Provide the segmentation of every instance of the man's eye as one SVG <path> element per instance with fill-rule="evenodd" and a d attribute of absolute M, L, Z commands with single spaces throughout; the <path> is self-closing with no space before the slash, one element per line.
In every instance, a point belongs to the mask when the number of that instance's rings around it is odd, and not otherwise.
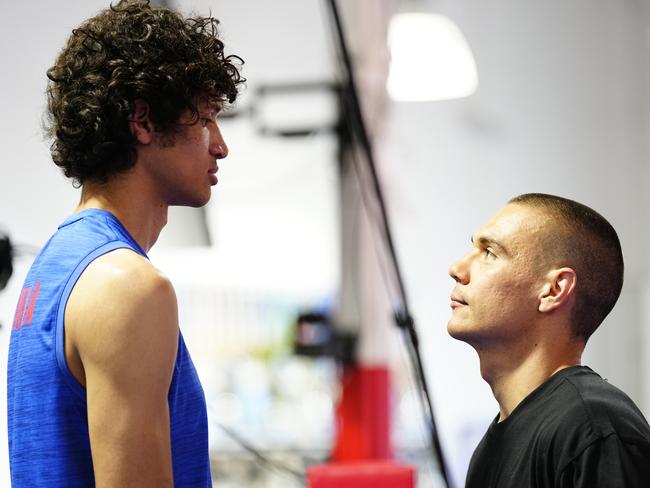
<path fill-rule="evenodd" d="M 487 249 L 484 249 L 484 254 L 486 258 L 490 258 L 491 259 L 496 258 L 496 256 L 489 248 L 485 248 Z"/>

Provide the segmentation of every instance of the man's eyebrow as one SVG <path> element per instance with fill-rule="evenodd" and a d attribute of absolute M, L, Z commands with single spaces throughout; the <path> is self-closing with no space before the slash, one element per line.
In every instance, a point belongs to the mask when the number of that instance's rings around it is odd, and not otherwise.
<path fill-rule="evenodd" d="M 208 112 L 213 112 L 218 113 L 224 109 L 224 102 L 220 100 L 206 100 L 203 104 L 203 110 L 201 111 Z M 197 108 L 201 109 L 199 107 L 197 104 Z"/>
<path fill-rule="evenodd" d="M 484 247 L 488 247 L 488 246 L 497 248 L 507 255 L 509 254 L 508 250 L 499 242 L 495 239 L 489 236 L 481 235 L 483 236 L 477 236 L 476 240 L 477 240 L 480 245 Z M 476 239 L 472 235 L 470 239 L 474 245 Z"/>
<path fill-rule="evenodd" d="M 218 114 L 221 110 L 221 106 L 214 105 L 210 105 L 203 108 L 204 109 L 199 109 L 200 112 L 205 113 L 213 113 Z"/>

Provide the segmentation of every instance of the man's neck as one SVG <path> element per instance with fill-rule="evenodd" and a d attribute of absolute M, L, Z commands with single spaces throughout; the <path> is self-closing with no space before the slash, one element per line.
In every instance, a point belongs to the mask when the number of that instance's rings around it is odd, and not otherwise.
<path fill-rule="evenodd" d="M 582 349 L 574 345 L 562 348 L 555 344 L 546 345 L 536 344 L 534 348 L 526 353 L 518 356 L 512 354 L 512 350 L 508 351 L 504 350 L 499 352 L 483 350 L 479 352 L 481 371 L 483 378 L 488 382 L 499 405 L 500 409 L 499 422 L 505 420 L 526 397 L 560 370 L 580 364 Z"/>
<path fill-rule="evenodd" d="M 106 183 L 87 182 L 83 185 L 80 202 L 75 211 L 78 212 L 90 208 L 97 208 L 111 212 L 121 223 L 144 251 L 148 252 L 155 243 L 162 229 L 166 225 L 167 219 L 168 206 L 146 185 L 139 184 L 140 178 L 132 173 L 115 176 Z"/>

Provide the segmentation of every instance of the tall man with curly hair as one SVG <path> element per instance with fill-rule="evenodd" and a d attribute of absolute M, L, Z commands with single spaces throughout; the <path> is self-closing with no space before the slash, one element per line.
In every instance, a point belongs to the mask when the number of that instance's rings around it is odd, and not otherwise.
<path fill-rule="evenodd" d="M 450 267 L 450 274 L 456 283 L 451 296 L 452 313 L 447 329 L 452 336 L 473 346 L 479 355 L 481 374 L 490 386 L 499 405 L 499 412 L 472 457 L 466 483 L 467 488 L 640 488 L 650 486 L 650 426 L 632 400 L 580 362 L 587 341 L 615 305 L 623 285 L 623 255 L 616 231 L 602 216 L 589 207 L 568 199 L 546 194 L 524 194 L 513 199 L 473 235 L 471 251 Z"/>
<path fill-rule="evenodd" d="M 241 81 L 237 56 L 225 56 L 214 18 L 185 18 L 170 10 L 151 7 L 148 2 L 123 0 L 75 28 L 49 73 L 48 97 L 53 161 L 82 188 L 81 200 L 74 214 L 63 222 L 36 259 L 26 279 L 13 324 L 8 363 L 8 424 L 12 487 L 211 487 L 205 396 L 178 326 L 176 297 L 171 282 L 150 263 L 146 256 L 166 222 L 169 205 L 201 206 L 207 203 L 217 179 L 217 163 L 229 153 L 216 121 L 223 104 L 234 102 Z"/>

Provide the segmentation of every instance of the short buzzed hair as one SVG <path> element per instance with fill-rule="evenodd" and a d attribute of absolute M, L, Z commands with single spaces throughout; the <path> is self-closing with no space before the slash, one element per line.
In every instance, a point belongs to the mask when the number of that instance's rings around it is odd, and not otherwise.
<path fill-rule="evenodd" d="M 572 313 L 572 324 L 574 335 L 587 341 L 613 308 L 620 294 L 623 285 L 624 271 L 624 262 L 619 238 L 613 226 L 600 214 L 587 206 L 572 200 L 552 195 L 539 193 L 520 194 L 508 203 L 525 205 L 541 211 L 551 219 L 553 223 L 549 231 L 546 249 L 547 258 L 555 265 L 571 267 L 576 272 L 577 282 L 575 307 Z"/>

